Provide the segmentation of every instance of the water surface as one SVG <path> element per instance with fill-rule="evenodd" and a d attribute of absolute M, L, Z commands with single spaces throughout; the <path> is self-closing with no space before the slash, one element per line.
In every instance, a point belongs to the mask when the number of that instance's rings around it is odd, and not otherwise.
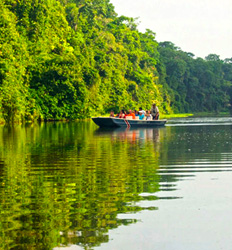
<path fill-rule="evenodd" d="M 0 207 L 1 214 L 0 223 L 0 249 L 109 249 L 165 249 L 169 250 L 202 249 L 231 249 L 232 217 L 231 213 L 232 207 L 232 127 L 227 121 L 219 123 L 215 121 L 210 124 L 195 122 L 170 124 L 163 128 L 127 130 L 123 129 L 111 130 L 100 130 L 92 122 L 54 123 L 26 126 L 17 126 L 13 128 L 0 127 Z"/>

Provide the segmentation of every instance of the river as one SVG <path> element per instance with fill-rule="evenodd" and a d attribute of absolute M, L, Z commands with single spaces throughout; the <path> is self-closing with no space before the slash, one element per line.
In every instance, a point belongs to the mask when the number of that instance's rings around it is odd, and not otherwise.
<path fill-rule="evenodd" d="M 138 250 L 143 249 L 156 250 L 230 250 L 232 245 L 232 122 L 231 118 L 172 119 L 164 128 L 100 130 L 92 121 L 46 123 L 12 127 L 0 126 L 0 249 L 31 250 L 56 250 L 60 249 L 75 250 L 85 249 L 104 250 Z"/>

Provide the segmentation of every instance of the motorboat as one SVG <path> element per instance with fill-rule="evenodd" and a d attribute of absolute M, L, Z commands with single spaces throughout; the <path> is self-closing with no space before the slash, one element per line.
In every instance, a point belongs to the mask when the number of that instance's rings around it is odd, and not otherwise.
<path fill-rule="evenodd" d="M 127 116 L 125 119 L 121 118 L 111 117 L 93 117 L 92 119 L 96 125 L 97 125 L 100 127 L 110 128 L 117 127 L 129 127 L 127 128 L 134 127 L 150 127 L 165 126 L 165 125 L 167 121 L 166 119 L 158 120 L 146 120 L 130 119 L 129 120 Z"/>

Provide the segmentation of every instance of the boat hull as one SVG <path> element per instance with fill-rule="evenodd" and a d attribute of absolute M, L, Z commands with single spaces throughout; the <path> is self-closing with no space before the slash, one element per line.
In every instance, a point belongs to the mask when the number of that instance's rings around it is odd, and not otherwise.
<path fill-rule="evenodd" d="M 112 128 L 119 127 L 151 127 L 164 126 L 167 121 L 168 120 L 128 120 L 119 118 L 105 117 L 95 117 L 91 119 L 95 122 L 93 123 L 97 124 L 100 127 Z"/>

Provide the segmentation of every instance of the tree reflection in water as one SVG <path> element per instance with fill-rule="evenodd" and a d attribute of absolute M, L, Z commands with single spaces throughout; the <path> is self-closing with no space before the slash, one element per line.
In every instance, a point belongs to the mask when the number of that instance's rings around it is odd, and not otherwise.
<path fill-rule="evenodd" d="M 75 123 L 54 123 L 11 128 L 0 127 L 0 166 L 1 218 L 0 225 L 1 229 L 0 238 L 1 249 L 51 249 L 57 246 L 72 244 L 80 245 L 87 249 L 109 241 L 108 231 L 121 225 L 127 225 L 136 222 L 136 219 L 118 219 L 119 214 L 135 213 L 145 209 L 158 209 L 154 206 L 146 207 L 138 206 L 138 201 L 158 199 L 155 194 L 159 189 L 160 177 L 157 172 L 159 165 L 160 147 L 164 138 L 165 129 L 144 129 L 105 131 L 98 130 L 88 122 L 79 122 Z"/>

